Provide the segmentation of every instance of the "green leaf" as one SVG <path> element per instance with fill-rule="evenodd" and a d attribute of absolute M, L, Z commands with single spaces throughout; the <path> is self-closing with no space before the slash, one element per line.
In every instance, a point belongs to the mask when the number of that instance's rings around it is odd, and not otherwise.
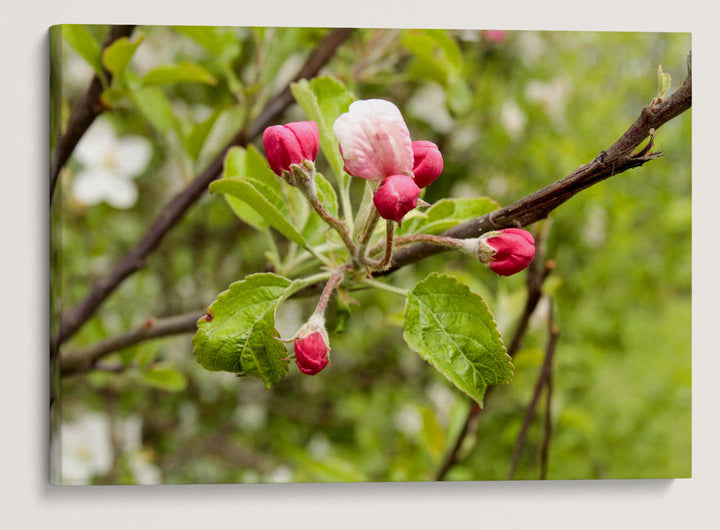
<path fill-rule="evenodd" d="M 113 75 L 117 77 L 121 76 L 131 59 L 139 45 L 143 42 L 144 36 L 139 36 L 136 40 L 132 41 L 125 36 L 115 41 L 106 48 L 102 54 L 102 63 Z"/>
<path fill-rule="evenodd" d="M 238 198 L 245 202 L 261 215 L 268 224 L 277 230 L 290 240 L 303 247 L 307 247 L 307 243 L 303 236 L 295 227 L 287 212 L 287 207 L 281 194 L 263 182 L 249 177 L 232 177 L 221 179 L 212 183 L 209 188 L 212 193 L 223 193 Z"/>
<path fill-rule="evenodd" d="M 432 273 L 408 294 L 403 337 L 409 347 L 432 365 L 458 388 L 467 394 L 482 406 L 484 394 L 488 385 L 510 382 L 513 374 L 513 367 L 492 315 L 482 298 L 452 276 Z"/>
<path fill-rule="evenodd" d="M 197 332 L 192 340 L 195 358 L 206 370 L 242 373 L 261 378 L 267 389 L 287 372 L 286 349 L 277 339 L 274 324 L 275 312 L 280 303 L 291 293 L 293 282 L 283 277 L 268 273 L 249 275 L 244 280 L 231 284 L 228 290 L 220 294 L 208 309 L 207 316 L 199 319 Z"/>
<path fill-rule="evenodd" d="M 447 79 L 449 71 L 449 65 L 438 56 L 432 37 L 426 34 L 413 31 L 405 31 L 401 37 L 401 42 L 404 47 L 414 55 L 408 67 L 409 73 L 415 78 L 420 79 L 433 80 L 444 85 Z"/>
<path fill-rule="evenodd" d="M 243 343 L 240 355 L 241 364 L 246 375 L 259 378 L 264 382 L 266 389 L 276 383 L 288 372 L 287 351 L 285 347 L 276 337 L 278 333 L 274 327 L 274 310 L 273 313 L 268 312 L 265 319 L 258 320 L 253 324 L 245 342 Z"/>
<path fill-rule="evenodd" d="M 261 61 L 260 78 L 261 85 L 265 85 L 273 82 L 276 78 L 278 73 L 289 57 L 297 52 L 299 48 L 300 28 L 284 27 L 286 28 L 253 28 L 253 32 L 258 35 L 258 39 L 262 41 L 260 52 Z"/>
<path fill-rule="evenodd" d="M 419 233 L 432 234 L 438 234 L 463 222 L 489 213 L 497 209 L 499 205 L 491 199 L 482 197 L 483 198 L 463 198 L 443 199 L 437 202 L 433 206 L 423 213 L 418 211 L 404 220 L 398 231 L 398 235 Z"/>
<path fill-rule="evenodd" d="M 420 411 L 422 419 L 422 428 L 420 433 L 422 438 L 424 447 L 435 456 L 440 456 L 444 450 L 445 442 L 445 432 L 440 425 L 433 411 L 430 407 L 421 407 Z"/>
<path fill-rule="evenodd" d="M 218 119 L 227 109 L 221 108 L 214 111 L 210 116 L 200 123 L 194 125 L 189 133 L 185 138 L 185 148 L 187 152 L 193 160 L 197 159 L 206 141 Z"/>
<path fill-rule="evenodd" d="M 187 379 L 183 374 L 172 368 L 152 368 L 142 374 L 142 378 L 145 383 L 153 387 L 172 392 L 184 391 L 187 386 Z"/>
<path fill-rule="evenodd" d="M 142 115 L 152 124 L 155 129 L 163 135 L 165 135 L 171 130 L 177 127 L 176 119 L 170 102 L 163 92 L 158 87 L 145 87 L 131 91 L 131 99 Z"/>
<path fill-rule="evenodd" d="M 671 78 L 670 74 L 664 72 L 660 64 L 658 67 L 658 99 L 663 99 L 666 93 L 670 90 L 671 86 Z"/>
<path fill-rule="evenodd" d="M 217 85 L 217 79 L 208 71 L 198 64 L 184 61 L 177 64 L 161 65 L 154 68 L 147 73 L 142 79 L 142 83 L 146 86 L 165 84 L 192 83 L 198 83 L 212 85 Z"/>
<path fill-rule="evenodd" d="M 472 109 L 472 94 L 465 80 L 459 76 L 453 76 L 448 80 L 447 87 L 447 104 L 450 111 L 456 115 L 461 116 L 466 114 Z"/>
<path fill-rule="evenodd" d="M 94 70 L 96 74 L 100 79 L 104 79 L 104 71 L 101 59 L 101 48 L 100 44 L 90 32 L 83 25 L 71 24 L 62 25 L 62 35 L 65 40 Z"/>
<path fill-rule="evenodd" d="M 247 203 L 243 200 L 226 194 L 225 198 L 233 211 L 239 218 L 256 229 L 261 230 L 267 229 L 269 225 L 263 216 L 258 213 Z M 223 178 L 240 177 L 246 173 L 246 150 L 241 147 L 232 147 L 227 154 L 224 163 L 224 167 Z"/>
<path fill-rule="evenodd" d="M 355 98 L 351 92 L 339 81 L 331 77 L 318 77 L 309 81 L 304 79 L 291 85 L 292 94 L 307 116 L 309 120 L 315 121 L 318 125 L 320 136 L 320 143 L 322 150 L 339 182 L 345 185 L 348 177 L 344 171 L 344 162 L 340 154 L 337 140 L 332 129 L 337 118 L 346 111 Z"/>
<path fill-rule="evenodd" d="M 267 186 L 273 189 L 278 193 L 282 193 L 282 184 L 280 178 L 273 172 L 264 156 L 259 151 L 255 146 L 251 145 L 246 152 L 246 170 L 245 175 L 262 182 Z"/>
<path fill-rule="evenodd" d="M 179 33 L 183 34 L 190 38 L 202 46 L 219 60 L 225 62 L 231 62 L 240 54 L 241 48 L 239 39 L 233 28 L 206 26 L 174 26 L 173 29 Z"/>

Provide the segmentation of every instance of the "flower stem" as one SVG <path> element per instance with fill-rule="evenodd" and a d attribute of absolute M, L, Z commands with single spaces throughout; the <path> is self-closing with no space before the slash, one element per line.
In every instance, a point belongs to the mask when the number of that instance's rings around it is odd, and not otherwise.
<path fill-rule="evenodd" d="M 331 215 L 324 207 L 317 197 L 317 195 L 305 194 L 311 205 L 321 218 L 339 234 L 348 250 L 353 254 L 355 253 L 355 245 L 350 236 L 350 232 L 345 224 Z M 301 190 L 305 191 L 303 187 Z"/>
<path fill-rule="evenodd" d="M 467 250 L 469 245 L 468 246 L 470 240 L 451 238 L 437 235 L 423 234 L 414 234 L 412 235 L 400 236 L 395 239 L 395 245 L 400 246 L 418 242 L 428 243 L 442 246 L 453 249 L 462 250 Z"/>
<path fill-rule="evenodd" d="M 355 260 L 358 264 L 363 263 L 365 258 L 367 247 L 377 224 L 380 218 L 379 214 L 375 208 L 373 207 L 369 215 L 359 239 L 355 255 Z"/>
<path fill-rule="evenodd" d="M 325 310 L 334 290 L 341 284 L 346 271 L 350 269 L 350 265 L 345 264 L 332 271 L 328 280 L 324 288 L 313 315 L 324 315 Z"/>
<path fill-rule="evenodd" d="M 409 292 L 408 290 L 397 287 L 391 286 L 373 279 L 367 278 L 362 280 L 362 284 L 363 283 L 370 286 L 379 288 L 402 296 L 407 296 Z"/>
<path fill-rule="evenodd" d="M 366 265 L 375 270 L 384 270 L 389 264 L 391 260 L 394 243 L 395 222 L 391 220 L 386 220 L 385 254 L 382 260 L 374 260 L 367 258 L 365 260 Z"/>

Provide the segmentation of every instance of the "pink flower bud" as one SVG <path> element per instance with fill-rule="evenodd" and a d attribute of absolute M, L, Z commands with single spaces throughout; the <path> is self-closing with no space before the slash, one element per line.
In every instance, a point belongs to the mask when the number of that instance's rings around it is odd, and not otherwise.
<path fill-rule="evenodd" d="M 515 228 L 511 228 L 493 232 L 491 232 L 480 238 L 478 257 L 482 262 L 489 262 L 489 269 L 502 276 L 508 276 L 524 270 L 531 262 L 535 254 L 534 237 L 527 231 Z"/>
<path fill-rule="evenodd" d="M 413 155 L 409 131 L 398 108 L 391 102 L 378 99 L 355 101 L 349 106 L 349 110 L 338 118 L 334 123 L 333 130 L 338 140 L 341 154 L 345 163 L 345 169 L 350 175 L 371 180 L 381 180 L 393 174 L 410 174 L 413 166 Z"/>
<path fill-rule="evenodd" d="M 393 220 L 399 223 L 405 214 L 416 207 L 420 193 L 420 189 L 415 182 L 413 178 L 403 174 L 396 174 L 385 178 L 373 197 L 373 201 L 377 210 L 381 217 L 385 219 Z"/>
<path fill-rule="evenodd" d="M 413 171 L 415 182 L 420 188 L 424 188 L 433 182 L 441 173 L 443 169 L 443 159 L 437 145 L 429 141 L 414 141 L 412 145 L 414 160 L 414 164 Z"/>
<path fill-rule="evenodd" d="M 321 317 L 315 317 L 317 320 L 311 317 L 307 324 L 302 328 L 294 342 L 295 358 L 298 368 L 304 373 L 310 375 L 315 375 L 324 369 L 329 362 L 328 354 L 329 350 L 329 340 L 324 325 L 324 319 Z"/>
<path fill-rule="evenodd" d="M 263 142 L 270 167 L 277 175 L 282 176 L 283 171 L 291 172 L 290 165 L 299 164 L 304 160 L 314 162 L 317 156 L 319 147 L 319 132 L 317 123 L 313 121 L 304 121 L 272 126 L 265 129 L 263 136 Z"/>
<path fill-rule="evenodd" d="M 491 42 L 496 43 L 500 43 L 504 41 L 506 37 L 506 31 L 500 30 L 488 30 L 483 32 L 484 38 Z"/>

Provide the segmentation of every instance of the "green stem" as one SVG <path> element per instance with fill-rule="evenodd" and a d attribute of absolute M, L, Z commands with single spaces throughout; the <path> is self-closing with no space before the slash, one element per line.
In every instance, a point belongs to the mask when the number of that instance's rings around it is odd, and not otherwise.
<path fill-rule="evenodd" d="M 470 240 L 458 239 L 436 235 L 424 234 L 416 234 L 412 235 L 401 236 L 395 239 L 395 245 L 400 246 L 418 242 L 428 243 L 442 246 L 453 249 L 462 250 L 468 250 L 468 245 Z"/>
<path fill-rule="evenodd" d="M 365 261 L 366 265 L 375 270 L 384 270 L 389 264 L 392 258 L 393 242 L 395 227 L 395 223 L 390 220 L 386 220 L 385 254 L 382 260 L 374 260 L 367 258 Z"/>
<path fill-rule="evenodd" d="M 346 176 L 344 183 L 338 179 L 339 185 L 338 185 L 342 210 L 349 234 L 352 234 L 354 229 L 352 204 L 350 198 L 350 188 L 352 179 Z"/>
<path fill-rule="evenodd" d="M 332 272 L 324 288 L 313 315 L 324 315 L 326 307 L 333 292 L 342 282 L 346 271 L 350 269 L 350 266 L 346 264 L 339 267 Z"/>
<path fill-rule="evenodd" d="M 270 248 L 271 259 L 275 268 L 281 271 L 284 270 L 281 261 L 277 245 L 270 229 L 266 228 L 264 231 Z"/>
<path fill-rule="evenodd" d="M 363 263 L 365 258 L 367 247 L 377 224 L 380 218 L 376 208 L 373 207 L 363 229 L 358 242 L 357 250 L 354 256 L 356 263 L 360 264 Z"/>
<path fill-rule="evenodd" d="M 372 287 L 376 287 L 405 297 L 409 294 L 409 290 L 396 287 L 388 285 L 373 279 L 367 278 L 361 281 L 366 284 Z"/>
<path fill-rule="evenodd" d="M 327 212 L 317 196 L 310 193 L 305 188 L 300 187 L 313 208 L 323 220 L 339 234 L 351 254 L 354 254 L 355 250 L 355 245 L 351 238 L 349 230 L 343 222 L 337 219 Z"/>

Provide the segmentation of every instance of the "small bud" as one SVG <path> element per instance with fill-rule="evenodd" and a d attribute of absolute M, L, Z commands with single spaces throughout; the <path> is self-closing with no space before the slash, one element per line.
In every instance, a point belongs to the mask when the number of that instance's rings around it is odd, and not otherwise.
<path fill-rule="evenodd" d="M 506 31 L 500 30 L 488 30 L 483 32 L 483 37 L 487 40 L 494 43 L 500 43 L 504 41 L 506 37 Z"/>
<path fill-rule="evenodd" d="M 527 230 L 510 228 L 498 231 L 490 232 L 482 236 L 479 240 L 477 256 L 481 262 L 489 263 L 490 270 L 502 276 L 508 276 L 524 270 L 531 262 L 535 253 L 534 238 Z"/>
<path fill-rule="evenodd" d="M 292 173 L 291 165 L 302 165 L 303 161 L 314 162 L 317 156 L 319 147 L 319 132 L 317 123 L 313 121 L 304 121 L 272 126 L 265 129 L 263 136 L 263 142 L 270 167 L 277 175 L 285 178 L 284 172 Z"/>
<path fill-rule="evenodd" d="M 416 207 L 421 190 L 417 185 L 412 177 L 402 174 L 396 174 L 385 178 L 373 197 L 373 201 L 378 212 L 384 219 L 392 220 L 399 223 L 405 214 Z"/>
<path fill-rule="evenodd" d="M 329 339 L 324 324 L 324 317 L 317 315 L 313 315 L 298 333 L 294 342 L 295 358 L 298 368 L 304 373 L 310 375 L 315 375 L 324 369 L 329 362 L 328 354 L 329 350 Z"/>
<path fill-rule="evenodd" d="M 443 159 L 437 145 L 429 141 L 414 141 L 412 145 L 414 160 L 413 172 L 415 181 L 418 187 L 423 188 L 432 183 L 441 173 L 443 169 Z"/>
<path fill-rule="evenodd" d="M 411 173 L 413 164 L 413 156 L 409 131 L 399 110 L 392 102 L 378 99 L 354 101 L 347 112 L 338 117 L 333 126 L 333 130 L 338 140 L 341 154 L 345 164 L 345 169 L 350 175 L 371 180 L 382 180 L 390 175 Z"/>

